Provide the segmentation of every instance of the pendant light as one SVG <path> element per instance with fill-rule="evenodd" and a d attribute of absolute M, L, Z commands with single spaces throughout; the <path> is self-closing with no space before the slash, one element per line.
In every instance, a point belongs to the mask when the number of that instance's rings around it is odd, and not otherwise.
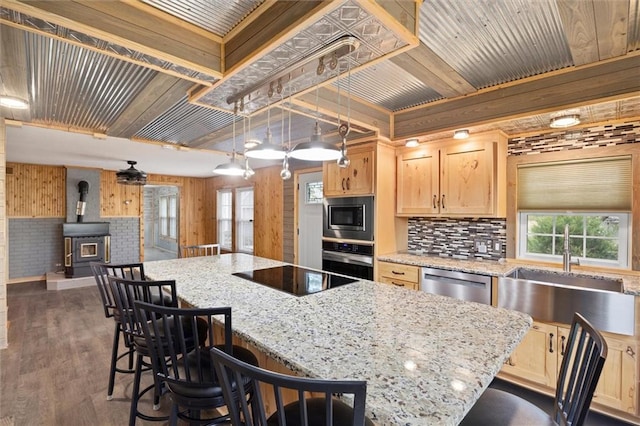
<path fill-rule="evenodd" d="M 316 121 L 309 142 L 298 143 L 290 152 L 290 157 L 301 160 L 312 161 L 325 161 L 338 160 L 342 154 L 335 145 L 322 141 L 321 135 L 321 131 L 318 120 L 319 114 L 318 110 L 319 106 L 319 80 L 316 85 Z M 319 74 L 323 71 L 323 64 L 321 59 L 318 69 Z"/>
<path fill-rule="evenodd" d="M 347 152 L 346 137 L 350 130 L 350 85 L 351 81 L 350 70 L 350 62 L 348 57 L 347 59 L 348 65 L 348 81 L 347 94 L 348 92 L 347 101 L 347 123 L 340 123 L 340 91 L 339 68 L 338 71 L 338 121 L 339 125 L 338 130 L 339 135 L 342 137 L 342 142 L 340 152 L 340 156 L 337 161 L 338 167 L 342 168 L 346 168 L 350 165 L 350 161 L 347 156 Z"/>
<path fill-rule="evenodd" d="M 291 150 L 291 106 L 292 108 L 291 99 L 291 81 L 289 81 L 289 92 L 288 115 L 288 140 L 286 152 L 285 157 L 283 161 L 283 167 L 280 173 L 280 175 L 283 180 L 287 180 L 291 178 L 291 173 L 289 169 L 289 154 Z M 284 115 L 283 113 L 282 131 L 284 132 Z M 284 133 L 283 133 L 282 139 L 284 144 Z"/>
<path fill-rule="evenodd" d="M 246 115 L 243 119 L 243 134 L 245 142 L 244 141 L 245 153 L 245 166 L 243 174 L 243 179 L 247 180 L 252 177 L 256 172 L 250 167 L 249 162 L 249 158 L 246 157 L 246 151 L 249 147 L 247 145 L 247 130 L 245 125 L 247 120 Z M 249 115 L 249 129 L 250 131 L 251 124 Z M 252 145 L 255 146 L 257 145 Z"/>
<path fill-rule="evenodd" d="M 268 160 L 283 160 L 285 157 L 285 153 L 282 149 L 282 147 L 277 145 L 272 142 L 272 136 L 270 128 L 270 113 L 271 109 L 269 103 L 267 106 L 267 128 L 264 140 L 261 144 L 253 148 L 249 149 L 245 152 L 245 157 Z M 268 92 L 268 102 L 269 102 L 274 90 L 273 83 Z M 281 81 L 279 81 L 276 89 L 280 94 L 282 90 Z"/>
<path fill-rule="evenodd" d="M 236 158 L 236 134 L 235 130 L 237 109 L 237 103 L 234 107 L 234 112 L 232 126 L 232 130 L 233 148 L 231 160 L 229 163 L 224 163 L 217 166 L 213 171 L 216 175 L 233 176 L 244 176 L 245 169 L 241 165 L 237 163 Z"/>

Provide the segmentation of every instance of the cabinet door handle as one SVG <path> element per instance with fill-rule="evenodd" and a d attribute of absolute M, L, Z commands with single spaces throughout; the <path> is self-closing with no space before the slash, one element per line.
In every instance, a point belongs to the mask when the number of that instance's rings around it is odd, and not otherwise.
<path fill-rule="evenodd" d="M 445 196 L 446 195 L 442 194 L 442 201 L 441 205 L 443 209 L 447 208 L 445 206 Z"/>
<path fill-rule="evenodd" d="M 564 356 L 565 354 L 565 342 L 566 338 L 565 336 L 561 336 L 561 355 Z"/>
<path fill-rule="evenodd" d="M 405 275 L 405 273 L 404 272 L 400 272 L 392 270 L 391 272 L 395 275 Z"/>
<path fill-rule="evenodd" d="M 437 196 L 435 195 L 433 195 L 433 208 L 436 209 L 437 207 Z"/>
<path fill-rule="evenodd" d="M 343 178 L 341 182 L 342 191 L 343 190 L 345 190 L 345 178 Z"/>
<path fill-rule="evenodd" d="M 399 283 L 392 281 L 391 283 L 396 286 L 403 287 L 406 285 L 403 283 Z"/>
<path fill-rule="evenodd" d="M 347 178 L 346 182 L 347 190 L 350 190 L 350 178 Z"/>
<path fill-rule="evenodd" d="M 626 350 L 626 353 L 632 357 L 635 357 L 635 352 L 629 345 Z"/>
<path fill-rule="evenodd" d="M 553 333 L 549 333 L 549 352 L 552 353 L 554 352 L 553 347 L 553 339 L 554 335 Z"/>

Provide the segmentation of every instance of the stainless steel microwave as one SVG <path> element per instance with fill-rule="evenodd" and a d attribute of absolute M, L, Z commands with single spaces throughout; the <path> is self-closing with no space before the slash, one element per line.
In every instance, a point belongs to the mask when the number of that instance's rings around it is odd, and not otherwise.
<path fill-rule="evenodd" d="M 350 239 L 368 241 L 373 241 L 374 207 L 374 196 L 364 196 L 362 197 L 336 197 L 324 199 L 323 220 L 323 236 L 330 238 Z"/>

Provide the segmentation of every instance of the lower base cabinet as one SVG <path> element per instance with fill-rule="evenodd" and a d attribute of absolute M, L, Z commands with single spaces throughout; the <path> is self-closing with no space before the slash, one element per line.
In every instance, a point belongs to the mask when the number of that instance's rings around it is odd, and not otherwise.
<path fill-rule="evenodd" d="M 498 377 L 548 394 L 554 394 L 566 342 L 569 334 L 569 327 L 538 322 L 534 322 L 533 326 L 513 353 L 507 360 Z M 592 401 L 592 408 L 604 413 L 640 424 L 640 416 L 638 412 L 638 357 L 637 353 L 638 345 L 634 337 L 628 337 L 603 333 L 608 345 L 608 355 Z"/>
<path fill-rule="evenodd" d="M 419 281 L 420 277 L 420 268 L 416 266 L 380 261 L 378 265 L 377 281 L 383 283 L 416 290 L 420 290 L 420 285 Z"/>

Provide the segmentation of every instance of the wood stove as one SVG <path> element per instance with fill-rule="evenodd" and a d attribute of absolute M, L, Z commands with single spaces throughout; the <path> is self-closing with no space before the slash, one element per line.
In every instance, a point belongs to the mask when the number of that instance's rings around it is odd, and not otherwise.
<path fill-rule="evenodd" d="M 80 222 L 78 223 L 63 223 L 65 278 L 71 278 L 89 276 L 93 274 L 90 268 L 90 262 L 110 262 L 110 245 L 109 222 Z"/>

